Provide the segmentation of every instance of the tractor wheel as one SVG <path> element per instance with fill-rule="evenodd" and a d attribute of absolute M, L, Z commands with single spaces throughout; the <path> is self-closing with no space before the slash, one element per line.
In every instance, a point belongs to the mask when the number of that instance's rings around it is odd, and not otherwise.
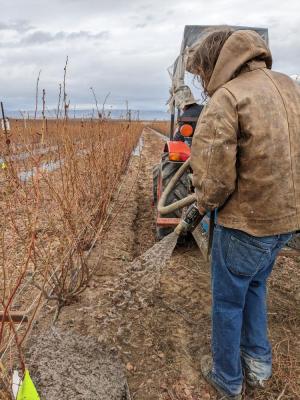
<path fill-rule="evenodd" d="M 153 182 L 154 200 L 157 204 L 157 190 L 159 181 L 161 182 L 162 190 L 163 191 L 171 179 L 180 167 L 181 167 L 182 163 L 178 163 L 169 161 L 169 157 L 168 153 L 164 153 L 161 163 L 154 168 L 153 173 Z M 189 184 L 188 175 L 186 171 L 177 183 L 173 190 L 169 195 L 167 199 L 166 204 L 167 205 L 174 203 L 174 202 L 186 197 L 189 193 Z M 157 238 L 160 240 L 168 234 L 172 232 L 174 228 L 157 227 Z M 166 218 L 180 218 L 182 213 L 182 209 L 173 212 L 163 216 Z"/>
<path fill-rule="evenodd" d="M 160 173 L 160 164 L 158 164 L 153 167 L 153 203 L 156 207 L 158 200 L 158 192 L 157 194 L 158 186 L 158 181 Z"/>

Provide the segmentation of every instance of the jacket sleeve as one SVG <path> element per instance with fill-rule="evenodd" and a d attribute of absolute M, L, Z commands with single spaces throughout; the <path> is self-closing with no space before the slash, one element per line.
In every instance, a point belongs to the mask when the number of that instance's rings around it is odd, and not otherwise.
<path fill-rule="evenodd" d="M 238 118 L 236 102 L 232 94 L 225 88 L 220 88 L 213 96 L 203 111 L 197 124 L 192 144 L 191 157 L 191 164 L 193 171 L 193 183 L 195 187 L 199 208 L 208 210 L 212 210 L 221 206 L 225 203 L 230 194 L 235 190 L 237 173 L 236 170 L 237 145 L 238 125 Z"/>

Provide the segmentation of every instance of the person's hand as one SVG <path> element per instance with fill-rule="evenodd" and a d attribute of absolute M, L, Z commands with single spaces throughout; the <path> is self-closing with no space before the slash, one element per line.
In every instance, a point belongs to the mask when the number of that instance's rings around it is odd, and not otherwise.
<path fill-rule="evenodd" d="M 207 212 L 205 208 L 202 207 L 197 205 L 197 207 L 199 211 L 200 214 L 204 216 Z"/>

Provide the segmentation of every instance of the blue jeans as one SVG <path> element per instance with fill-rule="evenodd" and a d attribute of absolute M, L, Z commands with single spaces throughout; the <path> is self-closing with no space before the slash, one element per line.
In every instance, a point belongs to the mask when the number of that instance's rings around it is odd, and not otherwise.
<path fill-rule="evenodd" d="M 255 237 L 241 231 L 227 228 L 217 225 L 215 229 L 212 250 L 212 352 L 213 362 L 212 379 L 230 395 L 241 393 L 243 379 L 242 366 L 242 361 L 247 364 L 253 374 L 260 380 L 268 379 L 271 375 L 272 358 L 271 353 L 271 348 L 267 335 L 266 285 L 266 281 L 272 270 L 277 255 L 279 251 L 291 237 L 291 234 L 285 234 L 262 237 Z"/>

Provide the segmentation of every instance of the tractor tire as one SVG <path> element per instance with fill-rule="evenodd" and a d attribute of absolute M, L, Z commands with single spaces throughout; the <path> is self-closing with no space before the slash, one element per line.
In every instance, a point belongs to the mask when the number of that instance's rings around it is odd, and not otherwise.
<path fill-rule="evenodd" d="M 161 163 L 154 167 L 153 172 L 153 181 L 154 201 L 156 198 L 156 204 L 158 199 L 157 198 L 157 190 L 159 178 L 162 177 L 162 190 L 164 190 L 167 185 L 176 172 L 181 167 L 182 163 L 178 163 L 169 161 L 169 156 L 168 152 L 163 154 Z M 186 197 L 190 193 L 189 188 L 190 186 L 187 172 L 185 172 L 177 183 L 173 190 L 169 195 L 167 199 L 166 204 L 167 205 L 171 204 L 181 199 Z M 173 228 L 156 227 L 157 235 L 158 240 L 160 240 L 173 231 Z M 182 214 L 182 209 L 173 212 L 169 214 L 164 215 L 165 218 L 180 218 Z"/>
<path fill-rule="evenodd" d="M 157 192 L 158 186 L 158 181 L 160 173 L 160 164 L 158 164 L 153 167 L 153 204 L 156 206 L 158 202 L 158 196 Z"/>

